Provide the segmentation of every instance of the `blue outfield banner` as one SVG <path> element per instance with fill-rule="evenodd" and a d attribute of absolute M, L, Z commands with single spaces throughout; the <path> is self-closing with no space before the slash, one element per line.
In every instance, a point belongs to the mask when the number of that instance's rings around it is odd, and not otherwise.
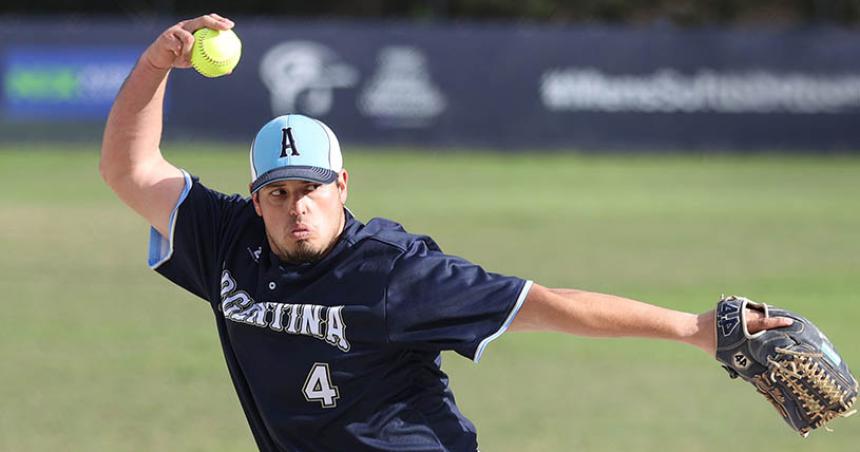
<path fill-rule="evenodd" d="M 554 149 L 686 150 L 690 149 L 848 151 L 860 150 L 860 48 L 860 31 L 823 28 L 787 30 L 572 27 L 502 24 L 420 24 L 400 22 L 304 21 L 238 18 L 236 31 L 243 41 L 243 57 L 232 76 L 209 80 L 191 71 L 175 71 L 170 87 L 166 127 L 167 136 L 248 141 L 270 117 L 296 111 L 320 118 L 335 128 L 343 144 L 478 147 L 509 150 Z M 5 126 L 48 121 L 102 122 L 121 81 L 140 53 L 170 22 L 144 24 L 96 21 L 52 23 L 0 22 L 0 72 L 3 84 L 0 112 Z"/>
<path fill-rule="evenodd" d="M 11 120 L 68 119 L 104 119 L 119 88 L 137 59 L 137 49 L 133 47 L 119 48 L 100 46 L 65 46 L 61 45 L 7 46 L 3 55 L 3 99 L 2 106 L 4 117 Z"/>

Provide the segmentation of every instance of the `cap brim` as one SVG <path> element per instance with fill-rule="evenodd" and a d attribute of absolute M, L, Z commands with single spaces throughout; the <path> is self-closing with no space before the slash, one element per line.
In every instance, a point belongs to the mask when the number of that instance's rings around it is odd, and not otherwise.
<path fill-rule="evenodd" d="M 292 166 L 276 168 L 265 173 L 260 176 L 252 183 L 251 190 L 252 194 L 267 185 L 274 182 L 288 180 L 300 180 L 328 184 L 334 182 L 338 177 L 338 173 L 332 170 L 323 168 L 307 166 Z"/>

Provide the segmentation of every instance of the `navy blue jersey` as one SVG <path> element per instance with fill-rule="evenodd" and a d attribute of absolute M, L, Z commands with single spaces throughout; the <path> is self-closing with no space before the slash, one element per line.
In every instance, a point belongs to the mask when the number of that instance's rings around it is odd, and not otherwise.
<path fill-rule="evenodd" d="M 377 218 L 363 225 L 346 210 L 347 222 L 335 246 L 321 261 L 311 264 L 290 265 L 282 262 L 269 249 L 263 223 L 247 197 L 225 195 L 209 189 L 185 173 L 186 186 L 170 219 L 170 237 L 166 239 L 153 230 L 150 243 L 150 265 L 165 277 L 211 303 L 229 371 L 259 448 L 264 451 L 477 450 L 475 427 L 458 410 L 445 373 L 440 368 L 442 350 L 452 350 L 477 362 L 487 344 L 507 328 L 527 295 L 531 282 L 487 272 L 461 258 L 445 255 L 430 237 L 409 234 L 397 223 Z"/>

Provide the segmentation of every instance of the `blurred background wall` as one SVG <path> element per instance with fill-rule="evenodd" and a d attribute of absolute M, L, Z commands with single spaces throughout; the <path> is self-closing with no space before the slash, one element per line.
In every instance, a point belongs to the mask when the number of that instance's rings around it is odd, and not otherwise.
<path fill-rule="evenodd" d="M 244 45 L 242 61 L 232 76 L 208 81 L 192 71 L 177 71 L 168 89 L 166 138 L 248 141 L 260 125 L 273 116 L 296 111 L 324 119 L 350 144 L 382 146 L 476 147 L 509 150 L 552 149 L 620 150 L 776 150 L 818 152 L 850 152 L 860 148 L 860 32 L 860 0 L 776 1 L 552 1 L 460 0 L 268 2 L 205 2 L 160 0 L 148 2 L 82 2 L 37 1 L 0 6 L 0 136 L 3 141 L 37 140 L 42 141 L 97 140 L 113 97 L 139 54 L 159 32 L 179 19 L 214 11 L 235 19 Z"/>

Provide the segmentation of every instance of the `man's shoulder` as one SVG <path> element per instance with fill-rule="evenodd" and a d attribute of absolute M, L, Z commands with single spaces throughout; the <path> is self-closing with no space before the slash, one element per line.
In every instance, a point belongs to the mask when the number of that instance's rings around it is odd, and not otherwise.
<path fill-rule="evenodd" d="M 196 223 L 207 222 L 211 228 L 211 232 L 219 234 L 220 238 L 223 242 L 230 242 L 250 237 L 255 239 L 265 233 L 262 220 L 257 214 L 250 198 L 239 194 L 228 194 L 211 188 L 200 182 L 197 177 L 191 176 L 191 185 L 187 198 L 181 203 L 186 212 L 195 212 L 192 216 L 197 219 Z M 184 215 L 180 214 L 180 218 Z"/>
<path fill-rule="evenodd" d="M 191 185 L 188 198 L 184 204 L 189 204 L 196 209 L 215 209 L 219 211 L 229 219 L 236 217 L 249 220 L 254 220 L 257 216 L 250 197 L 244 196 L 237 193 L 229 194 L 209 187 L 200 181 L 198 177 L 191 175 Z"/>
<path fill-rule="evenodd" d="M 189 189 L 192 193 L 197 192 L 199 197 L 201 195 L 220 202 L 233 204 L 239 206 L 252 206 L 251 198 L 237 193 L 229 194 L 213 188 L 202 182 L 198 176 L 189 173 L 190 185 Z"/>
<path fill-rule="evenodd" d="M 439 247 L 433 239 L 426 235 L 409 233 L 400 223 L 385 218 L 377 217 L 370 220 L 353 238 L 355 243 L 359 243 L 372 244 L 378 246 L 389 247 L 398 250 L 400 254 L 405 253 L 415 246 L 422 246 L 432 250 L 440 251 Z"/>

